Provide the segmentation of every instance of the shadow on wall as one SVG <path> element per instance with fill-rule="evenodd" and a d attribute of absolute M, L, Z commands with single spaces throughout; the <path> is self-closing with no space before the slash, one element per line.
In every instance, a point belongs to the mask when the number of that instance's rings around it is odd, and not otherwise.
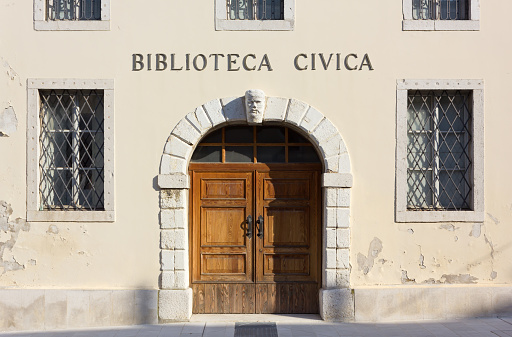
<path fill-rule="evenodd" d="M 158 321 L 158 290 L 150 290 L 140 289 L 135 291 L 135 301 L 134 324 L 156 324 Z"/>

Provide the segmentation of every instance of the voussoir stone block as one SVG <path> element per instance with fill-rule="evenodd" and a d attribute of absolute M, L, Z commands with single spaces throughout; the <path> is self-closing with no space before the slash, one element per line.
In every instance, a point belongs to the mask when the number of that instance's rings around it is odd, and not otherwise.
<path fill-rule="evenodd" d="M 329 119 L 325 118 L 317 125 L 319 126 L 315 128 L 311 134 L 312 138 L 316 141 L 317 144 L 320 144 L 324 142 L 338 134 L 339 134 L 339 132 Z"/>
<path fill-rule="evenodd" d="M 327 140 L 320 142 L 319 145 L 320 150 L 322 153 L 324 158 L 329 158 L 333 156 L 339 155 L 347 151 L 344 143 L 341 137 L 341 135 L 337 134 L 335 136 Z"/>
<path fill-rule="evenodd" d="M 185 159 L 188 159 L 190 155 L 192 150 L 192 146 L 184 142 L 184 141 L 173 135 L 171 135 L 168 140 L 168 141 L 165 146 L 164 151 L 165 154 L 170 154 L 170 155 Z"/>
<path fill-rule="evenodd" d="M 197 108 L 196 109 L 196 110 L 187 114 L 186 119 L 196 128 L 200 131 L 201 135 L 204 135 L 207 131 L 211 129 L 212 125 L 212 124 L 208 118 L 203 108 L 201 106 Z"/>
<path fill-rule="evenodd" d="M 222 112 L 222 106 L 220 100 L 216 99 L 211 101 L 210 101 L 203 105 L 204 109 L 205 112 L 212 123 L 212 126 L 216 126 L 225 122 L 226 121 Z"/>
<path fill-rule="evenodd" d="M 243 101 L 241 97 L 235 98 L 224 98 L 220 100 L 223 106 L 223 111 L 224 117 L 227 122 L 240 121 L 246 121 L 245 107 Z"/>
<path fill-rule="evenodd" d="M 159 317 L 163 322 L 168 321 L 188 321 L 192 314 L 192 302 L 193 296 L 191 288 L 180 290 L 159 290 Z"/>
<path fill-rule="evenodd" d="M 264 121 L 283 121 L 286 114 L 286 110 L 288 106 L 288 99 L 277 97 L 267 97 L 267 104 L 264 116 Z"/>
<path fill-rule="evenodd" d="M 309 108 L 299 125 L 300 128 L 306 132 L 309 133 L 314 130 L 314 129 L 324 117 L 324 115 L 314 108 L 313 107 L 309 107 Z"/>
<path fill-rule="evenodd" d="M 305 114 L 309 106 L 305 103 L 301 101 L 299 101 L 295 99 L 291 99 L 288 108 L 287 114 L 285 118 L 286 121 L 291 124 L 296 125 L 298 126 L 300 122 Z"/>
<path fill-rule="evenodd" d="M 197 129 L 189 123 L 187 119 L 183 117 L 173 130 L 171 134 L 175 135 L 190 145 L 195 145 L 201 136 L 201 135 Z"/>
<path fill-rule="evenodd" d="M 167 154 L 163 154 L 161 160 L 160 170 L 160 174 L 164 175 L 166 174 L 179 173 L 186 174 L 187 170 L 187 165 L 186 160 L 185 160 L 181 158 L 171 156 Z"/>
<path fill-rule="evenodd" d="M 351 289 L 321 289 L 319 294 L 320 310 L 320 314 L 323 319 L 327 321 L 354 321 L 354 297 Z"/>

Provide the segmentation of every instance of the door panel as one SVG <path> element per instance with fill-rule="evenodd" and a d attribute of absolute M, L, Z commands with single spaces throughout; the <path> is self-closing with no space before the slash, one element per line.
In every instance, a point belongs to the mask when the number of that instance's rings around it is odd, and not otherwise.
<path fill-rule="evenodd" d="M 194 296 L 193 313 L 318 313 L 318 292 L 320 285 L 319 239 L 320 219 L 319 171 L 287 171 L 259 170 L 253 165 L 247 165 L 247 171 L 207 172 L 192 171 L 191 254 L 192 285 Z M 253 219 L 253 237 L 246 236 L 248 228 L 247 218 L 250 214 Z M 257 223 L 260 216 L 264 225 Z"/>
<path fill-rule="evenodd" d="M 253 213 L 253 172 L 193 172 L 192 215 L 192 244 L 192 282 L 253 282 L 253 240 L 246 236 L 247 226 L 246 222 L 247 216 Z"/>

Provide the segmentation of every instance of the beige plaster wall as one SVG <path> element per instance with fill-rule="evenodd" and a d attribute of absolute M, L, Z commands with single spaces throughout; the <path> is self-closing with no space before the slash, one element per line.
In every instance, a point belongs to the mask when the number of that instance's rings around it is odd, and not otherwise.
<path fill-rule="evenodd" d="M 26 150 L 27 78 L 93 78 L 115 80 L 115 145 L 116 221 L 112 223 L 30 223 L 30 230 L 18 232 L 13 249 L 4 249 L 0 262 L 0 288 L 158 288 L 159 260 L 158 194 L 155 181 L 164 144 L 175 124 L 196 107 L 214 98 L 240 96 L 249 88 L 262 88 L 268 95 L 299 99 L 317 108 L 338 127 L 350 152 L 354 181 L 352 192 L 351 286 L 355 288 L 416 282 L 499 284 L 512 284 L 512 271 L 510 267 L 512 235 L 512 180 L 509 175 L 512 135 L 507 129 L 512 123 L 509 105 L 512 48 L 508 42 L 512 27 L 507 15 L 512 9 L 511 1 L 483 2 L 481 10 L 481 30 L 474 32 L 402 32 L 402 5 L 400 1 L 297 1 L 295 30 L 287 32 L 218 32 L 214 30 L 214 2 L 175 2 L 159 0 L 141 8 L 139 0 L 111 1 L 111 31 L 89 32 L 34 31 L 32 1 L 0 0 L 0 110 L 12 105 L 18 117 L 18 131 L 8 137 L 0 137 L 0 199 L 12 205 L 11 221 L 26 214 Z M 485 83 L 485 223 L 474 223 L 400 224 L 394 222 L 396 80 L 403 78 L 483 79 Z M 267 53 L 274 71 L 228 72 L 225 58 L 217 72 L 210 64 L 205 71 L 131 71 L 133 53 L 176 53 L 181 63 L 185 54 L 255 53 L 259 59 Z M 299 53 L 332 53 L 369 55 L 375 71 L 324 70 L 318 59 L 316 71 L 296 71 L 292 59 Z M 0 244 L 12 238 L 13 232 L 0 231 Z M 5 270 L 6 265 L 15 266 L 14 270 Z"/>

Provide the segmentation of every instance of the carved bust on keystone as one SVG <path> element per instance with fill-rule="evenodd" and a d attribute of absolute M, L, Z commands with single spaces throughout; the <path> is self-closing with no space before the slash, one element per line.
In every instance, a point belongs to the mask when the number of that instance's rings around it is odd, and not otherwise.
<path fill-rule="evenodd" d="M 262 123 L 265 110 L 266 106 L 266 98 L 265 93 L 261 90 L 256 89 L 246 90 L 245 97 L 245 101 L 247 120 L 249 124 L 258 124 Z"/>

